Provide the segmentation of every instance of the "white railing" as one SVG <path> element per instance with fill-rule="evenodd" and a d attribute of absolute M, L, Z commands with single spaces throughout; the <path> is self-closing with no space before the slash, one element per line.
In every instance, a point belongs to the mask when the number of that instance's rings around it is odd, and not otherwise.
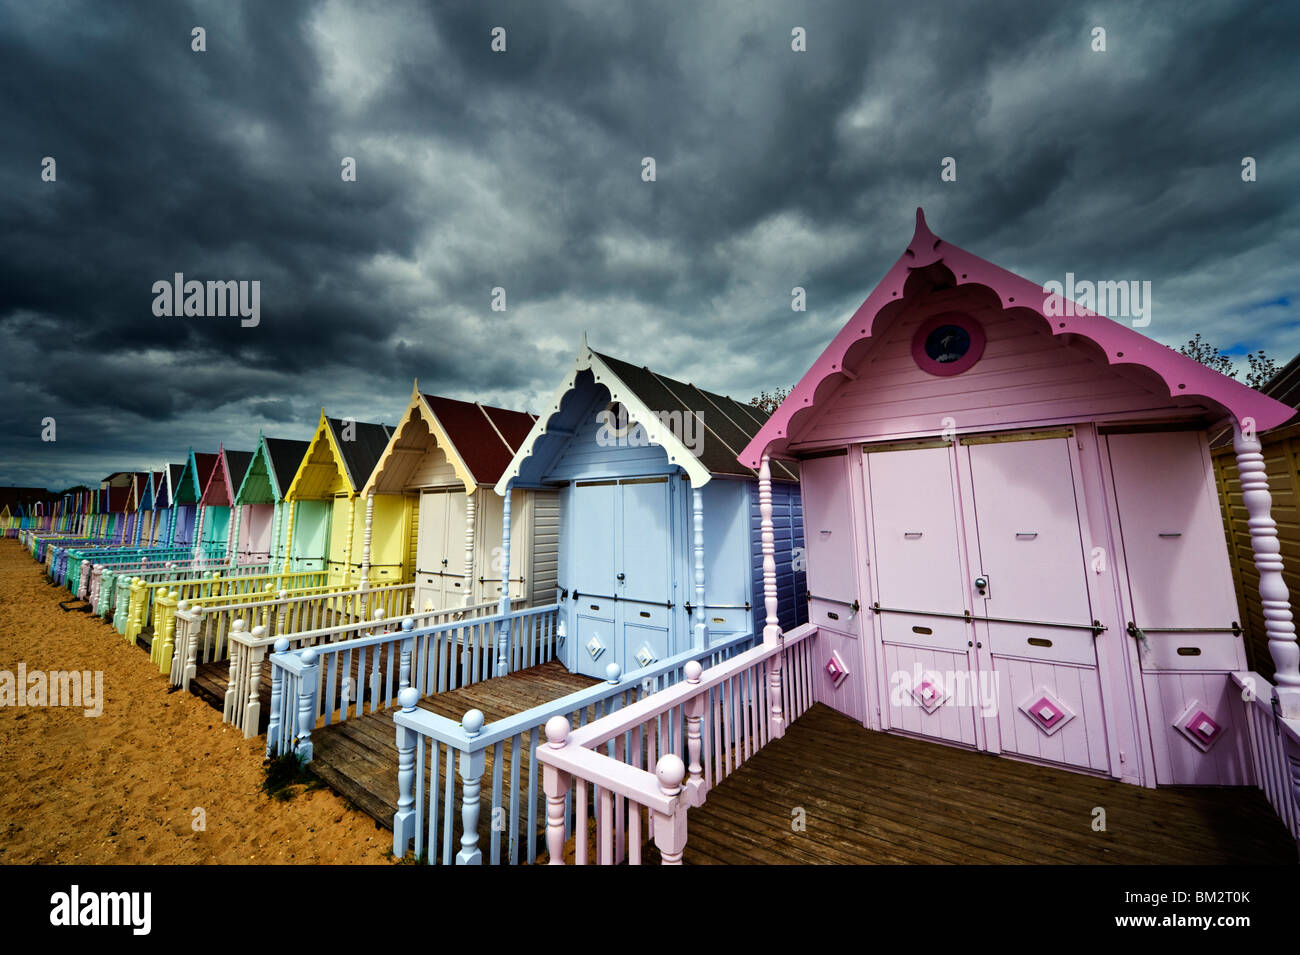
<path fill-rule="evenodd" d="M 1241 691 L 1249 733 L 1249 740 L 1257 784 L 1294 839 L 1300 842 L 1300 721 L 1281 717 L 1275 710 L 1273 685 L 1256 672 L 1238 672 L 1231 674 L 1231 679 Z"/>
<path fill-rule="evenodd" d="M 402 584 L 358 590 L 294 593 L 285 590 L 240 600 L 186 601 L 178 609 L 172 636 L 173 652 L 168 656 L 172 685 L 188 685 L 188 667 L 226 660 L 231 649 L 230 642 L 237 623 L 242 623 L 245 637 L 255 630 L 262 630 L 269 646 L 278 636 L 365 625 L 379 614 L 380 618 L 397 619 L 409 612 L 415 584 Z"/>
<path fill-rule="evenodd" d="M 394 854 L 405 855 L 413 843 L 417 857 L 435 864 L 513 864 L 536 861 L 541 845 L 546 812 L 536 754 L 542 727 L 555 718 L 583 725 L 617 711 L 639 699 L 682 681 L 691 666 L 714 667 L 748 649 L 755 640 L 750 633 L 724 637 L 706 650 L 690 650 L 623 675 L 616 664 L 609 667 L 605 681 L 486 725 L 479 710 L 468 711 L 460 723 L 417 707 L 418 691 L 398 696 L 403 708 L 396 714 L 398 761 L 398 808 L 394 817 Z M 491 772 L 490 813 L 481 815 L 479 795 L 489 768 Z M 461 821 L 461 834 L 458 841 L 454 827 Z M 486 840 L 481 839 L 479 829 L 486 828 Z M 454 785 L 459 773 L 461 786 Z"/>
<path fill-rule="evenodd" d="M 305 764 L 312 756 L 310 735 L 319 720 L 325 727 L 365 713 L 366 686 L 373 683 L 370 712 L 390 705 L 397 691 L 411 686 L 419 697 L 479 682 L 492 676 L 545 662 L 555 656 L 558 603 L 539 606 L 418 629 L 403 620 L 403 628 L 371 637 L 294 650 L 278 648 L 272 655 L 272 700 L 267 739 L 267 756 L 295 751 Z"/>
<path fill-rule="evenodd" d="M 237 726 L 248 739 L 259 734 L 262 705 L 260 699 L 262 672 L 266 656 L 273 646 L 280 645 L 283 650 L 294 650 L 374 636 L 407 625 L 400 617 L 410 608 L 387 610 L 377 604 L 370 612 L 369 619 L 361 618 L 339 625 L 299 631 L 284 629 L 272 633 L 264 623 L 249 629 L 245 618 L 235 619 L 228 634 L 229 660 L 227 685 L 222 721 Z M 205 648 L 202 639 L 190 636 L 199 632 L 198 618 L 208 616 L 198 609 L 178 612 L 177 641 L 171 682 L 188 690 Z M 440 626 L 490 613 L 495 604 L 486 604 L 410 615 L 408 629 Z"/>
<path fill-rule="evenodd" d="M 537 760 L 542 763 L 547 807 L 546 841 L 550 864 L 564 864 L 567 839 L 573 835 L 575 863 L 586 864 L 590 856 L 588 810 L 595 819 L 595 863 L 600 864 L 641 863 L 644 841 L 652 838 L 664 864 L 680 864 L 687 841 L 687 809 L 703 804 L 711 788 L 732 773 L 809 708 L 814 701 L 813 654 L 817 627 L 809 623 L 790 632 L 776 643 L 760 645 L 706 671 L 693 664 L 685 680 L 575 731 L 561 716 L 546 724 L 546 743 L 537 749 Z"/>

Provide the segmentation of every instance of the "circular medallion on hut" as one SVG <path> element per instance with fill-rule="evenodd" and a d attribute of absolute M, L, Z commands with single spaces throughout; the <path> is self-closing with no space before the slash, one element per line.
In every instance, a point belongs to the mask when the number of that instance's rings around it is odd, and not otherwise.
<path fill-rule="evenodd" d="M 912 342 L 913 359 L 922 370 L 935 376 L 952 376 L 967 370 L 980 359 L 985 345 L 985 337 L 981 325 L 965 313 L 947 312 L 928 319 L 917 329 Z"/>

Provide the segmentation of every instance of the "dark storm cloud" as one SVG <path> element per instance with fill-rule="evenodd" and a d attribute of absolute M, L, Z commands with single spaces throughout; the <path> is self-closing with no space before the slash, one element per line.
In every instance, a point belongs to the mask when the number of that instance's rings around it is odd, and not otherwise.
<path fill-rule="evenodd" d="M 1078 277 L 1152 281 L 1156 310 L 1148 334 L 1175 346 L 1197 332 L 1238 355 L 1261 346 L 1281 360 L 1300 350 L 1294 222 L 1300 169 L 1293 77 L 1300 18 L 1293 4 L 1095 3 L 868 4 L 674 4 L 0 3 L 0 90 L 6 103 L 0 153 L 0 328 L 5 372 L 0 388 L 0 483 L 63 485 L 179 458 L 187 448 L 251 447 L 258 433 L 305 438 L 321 410 L 394 422 L 417 375 L 423 390 L 537 410 L 566 371 L 583 329 L 597 347 L 741 398 L 795 381 L 905 246 L 919 204 L 939 235 L 1038 281 Z M 154 317 L 151 286 L 178 271 L 190 279 L 261 281 L 261 324 L 251 329 L 230 318 Z M 790 289 L 808 288 L 809 312 L 791 313 Z M 1259 182 L 1241 182 L 1242 156 L 1259 161 Z M 57 183 L 39 180 L 42 156 L 58 160 Z M 939 181 L 942 157 L 957 159 L 958 182 Z M 190 29 L 206 28 L 208 52 L 190 52 Z M 656 158 L 658 182 L 640 182 L 642 156 Z M 793 26 L 807 28 L 808 52 L 790 51 Z M 340 181 L 341 157 L 356 157 L 357 182 Z M 44 417 L 57 419 L 58 442 L 38 440 Z M 506 27 L 508 52 L 490 51 L 493 27 Z M 1107 29 L 1107 52 L 1090 50 L 1091 29 Z M 507 312 L 489 308 L 495 286 L 507 290 Z"/>

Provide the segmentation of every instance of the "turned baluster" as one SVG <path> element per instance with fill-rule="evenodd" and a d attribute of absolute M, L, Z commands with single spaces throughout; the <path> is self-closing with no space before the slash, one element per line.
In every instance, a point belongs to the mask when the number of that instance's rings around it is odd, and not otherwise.
<path fill-rule="evenodd" d="M 550 865 L 564 865 L 566 800 L 573 781 L 568 774 L 549 764 L 544 764 L 543 769 L 543 789 L 546 795 L 546 839 Z M 568 743 L 570 724 L 565 717 L 556 715 L 545 724 L 546 746 L 554 750 L 563 749 Z M 586 840 L 587 833 L 576 833 L 576 838 Z"/>
<path fill-rule="evenodd" d="M 702 805 L 705 800 L 706 787 L 701 760 L 701 726 L 705 697 L 705 693 L 697 693 L 685 702 L 688 767 L 689 776 L 685 790 L 687 803 L 692 806 Z M 688 684 L 698 686 L 702 675 L 702 668 L 700 662 L 692 660 L 687 662 L 684 668 L 685 679 Z"/>
<path fill-rule="evenodd" d="M 1296 632 L 1289 601 L 1289 592 L 1283 574 L 1283 563 L 1276 523 L 1271 514 L 1271 497 L 1261 443 L 1253 430 L 1234 422 L 1234 448 L 1244 504 L 1247 510 L 1255 566 L 1259 574 L 1259 590 L 1270 654 L 1275 664 L 1274 681 L 1282 718 L 1300 719 L 1300 648 L 1296 641 Z"/>
<path fill-rule="evenodd" d="M 315 648 L 307 647 L 301 654 L 302 665 L 299 680 L 299 694 L 297 720 L 297 733 L 293 750 L 298 754 L 301 763 L 305 764 L 311 761 L 313 754 L 311 735 L 316 720 L 317 654 Z"/>
<path fill-rule="evenodd" d="M 481 778 L 485 769 L 485 750 L 478 749 L 473 751 L 462 750 L 459 755 L 458 768 L 462 783 L 462 817 L 463 831 L 461 841 L 461 848 L 456 857 L 456 865 L 482 865 L 482 855 L 478 845 L 478 828 L 480 809 Z M 476 709 L 471 709 L 463 717 L 461 727 L 469 741 L 479 736 L 484 724 L 484 714 Z"/>
<path fill-rule="evenodd" d="M 242 647 L 247 664 L 247 701 L 244 709 L 243 718 L 245 737 L 250 738 L 255 735 L 260 719 L 260 673 L 265 654 L 267 632 L 263 625 L 253 629 L 250 636 L 251 643 Z M 236 644 L 232 641 L 232 651 Z"/>
<path fill-rule="evenodd" d="M 283 668 L 272 664 L 272 684 L 269 723 L 267 733 L 266 755 L 269 757 L 277 754 L 279 749 L 279 737 L 282 726 L 282 710 L 284 705 L 283 684 Z M 281 637 L 276 640 L 273 648 L 275 653 L 285 653 L 289 647 L 288 638 Z M 245 737 L 250 736 L 245 726 Z"/>
<path fill-rule="evenodd" d="M 414 636 L 407 636 L 401 642 L 399 665 L 399 691 L 410 687 L 411 662 L 414 649 Z M 410 634 L 414 627 L 414 620 L 409 617 L 402 620 L 401 629 L 404 633 Z"/>
<path fill-rule="evenodd" d="M 776 575 L 774 553 L 774 533 L 772 519 L 772 505 L 770 457 L 765 454 L 761 460 L 759 477 L 761 530 L 761 544 L 766 617 L 763 638 L 764 645 L 779 646 L 782 642 L 782 633 L 779 625 Z M 768 664 L 768 686 L 769 706 L 768 721 L 770 739 L 780 738 L 784 735 L 785 723 L 782 702 L 782 652 L 772 656 Z"/>
<path fill-rule="evenodd" d="M 399 799 L 393 821 L 393 854 L 399 858 L 405 855 L 413 839 L 415 827 L 414 796 L 414 778 L 415 748 L 420 739 L 417 731 L 398 723 L 396 727 L 396 740 L 398 755 L 398 777 Z M 398 696 L 398 702 L 404 714 L 414 714 L 420 695 L 414 688 L 405 688 Z"/>

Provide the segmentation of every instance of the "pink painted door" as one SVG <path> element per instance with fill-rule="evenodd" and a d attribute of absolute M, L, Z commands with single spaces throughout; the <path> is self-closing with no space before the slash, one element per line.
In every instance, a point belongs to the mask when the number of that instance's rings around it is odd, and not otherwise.
<path fill-rule="evenodd" d="M 1249 742 L 1240 695 L 1229 681 L 1228 672 L 1247 669 L 1242 637 L 1234 631 L 1239 618 L 1221 515 L 1202 433 L 1188 431 L 1108 435 L 1107 442 L 1121 529 L 1121 539 L 1133 625 L 1140 631 L 1137 650 L 1158 784 L 1240 785 L 1250 782 Z"/>
<path fill-rule="evenodd" d="M 868 710 L 868 681 L 874 680 L 874 672 L 867 672 L 868 654 L 863 652 L 863 634 L 869 632 L 872 614 L 863 607 L 854 612 L 853 605 L 859 598 L 857 571 L 860 563 L 850 496 L 848 453 L 807 459 L 800 462 L 805 547 L 807 555 L 808 579 L 817 583 L 809 593 L 809 621 L 819 627 L 818 645 L 823 653 L 812 673 L 816 699 L 868 726 L 877 727 Z"/>
<path fill-rule="evenodd" d="M 982 686 L 991 683 L 997 697 L 996 718 L 985 721 L 988 748 L 1084 769 L 1110 771 L 1106 721 L 1092 628 L 1093 616 L 1088 591 L 1071 437 L 972 442 L 963 448 L 975 525 L 969 543 L 971 598 L 980 621 L 974 626 Z"/>
<path fill-rule="evenodd" d="M 873 556 L 876 630 L 883 727 L 976 747 L 978 702 L 972 696 L 972 627 L 968 620 L 967 579 L 951 446 L 940 446 L 871 451 L 865 455 Z"/>

